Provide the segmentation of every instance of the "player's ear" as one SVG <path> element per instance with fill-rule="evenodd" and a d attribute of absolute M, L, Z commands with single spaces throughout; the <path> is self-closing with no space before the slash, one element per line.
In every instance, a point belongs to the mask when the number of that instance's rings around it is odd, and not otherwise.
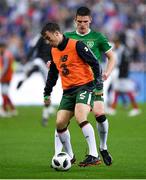
<path fill-rule="evenodd" d="M 90 16 L 89 15 L 90 23 L 92 22 L 92 17 Z"/>
<path fill-rule="evenodd" d="M 78 18 L 78 16 L 74 16 L 74 23 L 76 23 Z"/>
<path fill-rule="evenodd" d="M 61 33 L 59 31 L 55 31 L 55 35 L 57 36 Z"/>

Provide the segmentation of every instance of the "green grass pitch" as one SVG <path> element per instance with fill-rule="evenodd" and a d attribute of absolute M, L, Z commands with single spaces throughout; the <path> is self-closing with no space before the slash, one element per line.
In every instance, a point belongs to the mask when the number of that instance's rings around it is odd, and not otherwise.
<path fill-rule="evenodd" d="M 109 124 L 110 122 L 108 145 L 110 151 L 113 157 L 113 165 L 109 167 L 105 166 L 104 163 L 98 166 L 81 168 L 77 165 L 79 161 L 83 160 L 87 152 L 87 144 L 82 134 L 81 130 L 75 122 L 73 118 L 69 127 L 73 149 L 77 159 L 77 163 L 67 172 L 58 172 L 51 168 L 50 167 L 51 162 L 54 152 L 54 138 L 55 116 L 50 117 L 48 127 L 42 127 L 40 122 L 41 118 L 41 112 L 42 108 L 33 106 L 27 107 L 18 107 L 19 116 L 12 118 L 0 118 L 0 179 L 13 179 L 11 178 L 19 179 L 130 179 L 142 179 L 146 178 L 146 112 L 145 108 L 146 104 L 140 105 L 142 109 L 142 114 L 136 117 L 129 118 L 127 115 L 128 111 L 121 107 L 118 108 L 118 112 L 116 116 L 109 116 Z M 94 118 L 91 113 L 88 118 L 94 127 L 98 146 L 99 143 Z"/>

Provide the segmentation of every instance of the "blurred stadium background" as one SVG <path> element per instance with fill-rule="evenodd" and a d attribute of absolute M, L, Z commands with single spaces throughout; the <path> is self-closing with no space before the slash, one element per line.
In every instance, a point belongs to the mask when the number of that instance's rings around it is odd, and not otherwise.
<path fill-rule="evenodd" d="M 88 1 L 86 0 L 76 0 L 72 1 L 66 0 L 27 0 L 23 1 L 15 0 L 2 0 L 0 3 L 0 39 L 4 38 L 8 43 L 8 47 L 10 51 L 14 54 L 16 61 L 14 66 L 15 72 L 11 86 L 10 94 L 13 102 L 17 105 L 21 105 L 34 104 L 38 105 L 42 104 L 42 92 L 44 85 L 42 80 L 39 74 L 36 74 L 29 79 L 23 87 L 18 92 L 16 89 L 16 85 L 19 79 L 20 80 L 22 75 L 21 72 L 25 60 L 25 56 L 29 50 L 30 43 L 35 36 L 40 32 L 41 28 L 48 20 L 57 22 L 60 24 L 63 31 L 69 31 L 74 29 L 73 19 L 77 8 L 85 4 L 91 8 L 93 17 L 93 21 L 92 26 L 99 31 L 100 31 L 107 35 L 110 41 L 118 34 L 120 33 L 123 37 L 127 44 L 132 50 L 132 56 L 130 66 L 130 75 L 136 83 L 137 89 L 137 100 L 140 102 L 146 102 L 146 95 L 145 91 L 146 87 L 146 43 L 146 26 L 145 22 L 146 10 L 146 1 L 144 0 L 93 0 Z M 60 100 L 61 92 L 60 87 L 58 92 L 55 91 L 56 98 L 52 100 L 54 105 Z M 0 105 L 2 101 L 0 97 Z M 33 86 L 31 85 L 33 82 Z"/>

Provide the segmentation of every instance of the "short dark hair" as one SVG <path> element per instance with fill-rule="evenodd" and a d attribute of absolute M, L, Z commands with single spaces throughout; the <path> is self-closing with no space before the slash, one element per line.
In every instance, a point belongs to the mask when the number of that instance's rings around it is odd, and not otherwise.
<path fill-rule="evenodd" d="M 91 16 L 91 12 L 89 8 L 87 7 L 83 7 L 85 6 L 78 8 L 76 12 L 76 16 Z"/>
<path fill-rule="evenodd" d="M 52 32 L 59 31 L 60 33 L 60 28 L 58 24 L 57 23 L 49 22 L 43 27 L 41 32 L 42 36 L 44 35 L 46 31 Z"/>

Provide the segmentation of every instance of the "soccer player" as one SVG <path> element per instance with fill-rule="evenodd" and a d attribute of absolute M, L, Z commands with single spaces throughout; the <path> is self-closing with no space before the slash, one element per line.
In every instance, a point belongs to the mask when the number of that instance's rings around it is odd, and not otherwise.
<path fill-rule="evenodd" d="M 114 82 L 112 83 L 113 87 L 114 94 L 113 101 L 110 108 L 109 109 L 108 113 L 111 115 L 115 115 L 116 113 L 116 109 L 119 96 L 128 96 L 131 104 L 133 108 L 128 114 L 130 117 L 138 115 L 142 112 L 141 111 L 139 108 L 135 98 L 135 86 L 134 82 L 130 79 L 129 74 L 129 68 L 130 63 L 131 55 L 129 48 L 121 42 L 120 37 L 116 36 L 113 41 L 114 43 L 114 49 L 117 56 L 117 67 L 119 71 L 118 74 L 118 76 Z"/>
<path fill-rule="evenodd" d="M 101 33 L 93 30 L 90 27 L 92 20 L 90 9 L 86 7 L 81 7 L 77 9 L 76 16 L 75 15 L 76 30 L 72 32 L 69 32 L 65 33 L 65 36 L 78 40 L 83 41 L 92 51 L 96 57 L 101 63 L 102 59 L 102 54 L 103 52 L 106 56 L 108 60 L 107 66 L 102 76 L 105 81 L 110 75 L 114 67 L 115 63 L 115 59 L 114 54 L 112 50 L 112 47 L 105 36 Z M 99 135 L 100 143 L 100 152 L 102 156 L 103 160 L 106 165 L 111 165 L 112 163 L 112 159 L 107 149 L 107 145 L 108 129 L 109 126 L 108 121 L 105 115 L 104 104 L 102 96 L 103 90 L 103 89 L 100 91 L 96 90 L 96 95 L 94 103 L 94 106 L 92 110 L 95 115 L 95 116 L 97 123 L 97 127 Z"/>
<path fill-rule="evenodd" d="M 44 39 L 43 39 L 41 35 L 38 35 L 32 40 L 30 44 L 30 48 L 28 53 L 26 57 L 27 61 L 27 62 L 24 67 L 24 76 L 23 80 L 20 80 L 17 85 L 17 89 L 19 89 L 23 84 L 34 72 L 38 72 L 42 75 L 44 83 L 45 83 L 47 78 L 48 68 L 46 67 L 46 63 L 49 59 L 48 58 L 48 52 L 50 48 L 50 45 L 46 43 Z M 55 108 L 52 106 L 44 105 L 42 115 L 42 125 L 45 126 L 49 123 L 48 122 L 49 117 L 53 112 L 54 114 Z"/>
<path fill-rule="evenodd" d="M 95 57 L 86 45 L 82 42 L 67 38 L 61 33 L 59 25 L 51 22 L 46 24 L 43 28 L 41 33 L 44 39 L 46 39 L 52 47 L 49 56 L 51 60 L 50 70 L 49 70 L 45 88 L 44 91 L 44 101 L 46 105 L 50 105 L 50 95 L 55 84 L 58 78 L 58 74 L 60 75 L 62 84 L 63 91 L 63 95 L 58 109 L 56 123 L 57 132 L 66 152 L 70 155 L 72 164 L 75 160 L 70 141 L 70 136 L 69 132 L 67 128 L 69 122 L 71 118 L 75 115 L 78 124 L 82 130 L 84 136 L 88 144 L 89 149 L 89 153 L 83 161 L 79 163 L 79 166 L 84 166 L 97 165 L 101 163 L 97 150 L 96 146 L 96 142 L 93 128 L 91 124 L 87 121 L 87 117 L 91 109 L 94 97 L 93 92 L 95 87 L 100 91 L 103 87 L 100 65 Z"/>
<path fill-rule="evenodd" d="M 14 58 L 11 52 L 6 49 L 6 42 L 2 41 L 0 43 L 0 69 L 1 69 L 0 73 L 0 77 L 1 89 L 3 102 L 2 107 L 0 114 L 0 116 L 5 117 L 9 117 L 15 115 L 17 115 L 17 112 L 14 105 L 11 100 L 9 96 L 9 89 L 10 83 L 12 79 L 13 71 L 13 64 Z"/>

